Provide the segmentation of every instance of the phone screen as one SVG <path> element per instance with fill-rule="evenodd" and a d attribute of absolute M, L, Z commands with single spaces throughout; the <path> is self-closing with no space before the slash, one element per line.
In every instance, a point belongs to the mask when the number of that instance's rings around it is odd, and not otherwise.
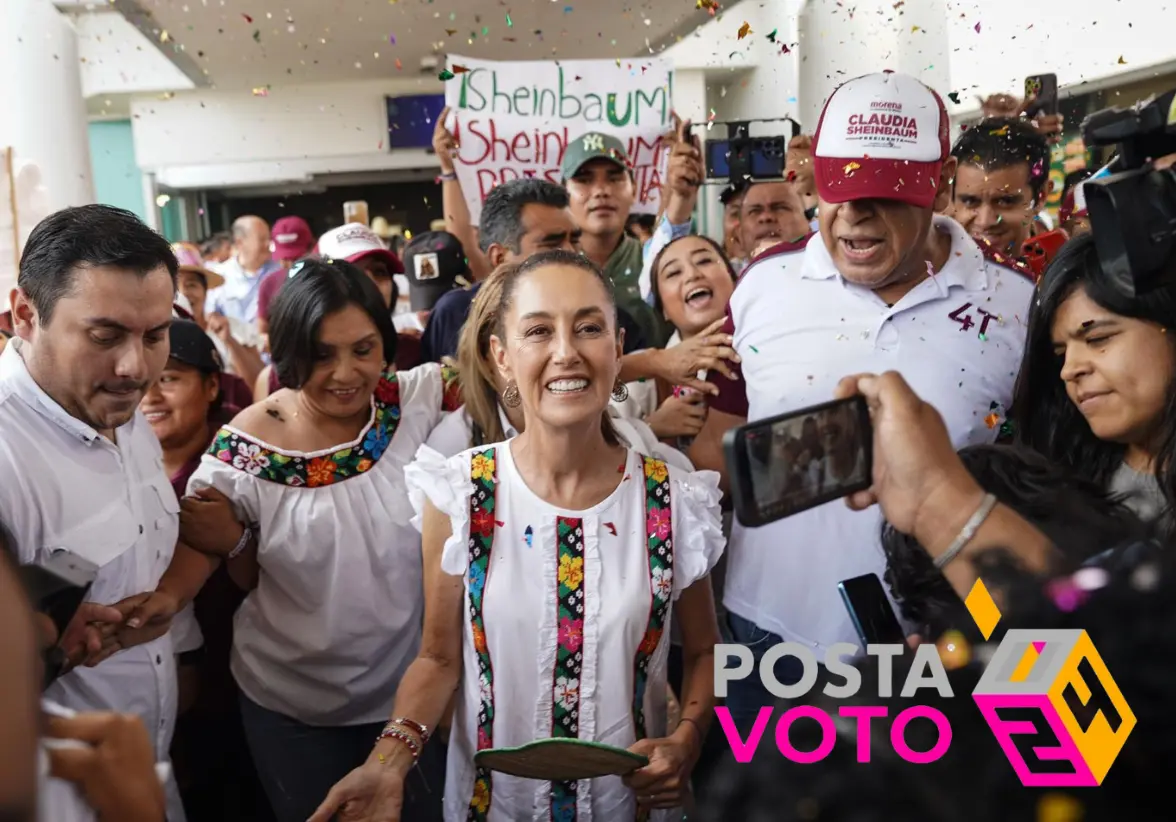
<path fill-rule="evenodd" d="M 903 644 L 907 640 L 887 597 L 880 579 L 875 573 L 840 581 L 837 586 L 863 646 L 874 644 Z"/>
<path fill-rule="evenodd" d="M 745 425 L 728 432 L 724 440 L 728 473 L 736 515 L 743 525 L 754 528 L 870 487 L 872 472 L 872 430 L 865 401 L 859 396 L 803 409 Z"/>

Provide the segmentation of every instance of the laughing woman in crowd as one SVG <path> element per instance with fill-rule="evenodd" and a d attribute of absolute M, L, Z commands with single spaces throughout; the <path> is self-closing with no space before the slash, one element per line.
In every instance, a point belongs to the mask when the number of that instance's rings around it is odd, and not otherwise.
<path fill-rule="evenodd" d="M 461 376 L 463 407 L 459 413 L 448 415 L 435 429 L 426 444 L 446 458 L 469 448 L 504 441 L 524 430 L 525 422 L 522 407 L 503 404 L 501 396 L 507 385 L 492 357 L 491 340 L 497 325 L 496 313 L 504 282 L 515 274 L 517 264 L 500 266 L 481 285 L 461 334 L 458 346 L 458 372 Z M 648 455 L 658 457 L 686 471 L 693 471 L 693 466 L 680 452 L 661 443 L 650 426 L 640 420 L 621 417 L 610 403 L 609 412 L 611 425 L 627 446 Z"/>
<path fill-rule="evenodd" d="M 419 649 L 423 611 L 420 537 L 412 525 L 403 469 L 440 419 L 446 401 L 442 372 L 436 364 L 397 374 L 388 370 L 396 337 L 384 299 L 365 274 L 346 262 L 305 261 L 277 297 L 271 311 L 270 339 L 276 367 L 285 386 L 220 430 L 188 487 L 202 499 L 186 501 L 183 539 L 195 549 L 242 565 L 233 577 L 256 580 L 235 618 L 231 668 L 240 690 L 245 732 L 261 779 L 279 822 L 304 822 L 333 783 L 364 761 L 388 714 L 397 686 Z M 431 751 L 406 787 L 411 819 L 437 819 L 443 770 L 440 751 Z M 175 562 L 160 587 L 187 595 L 193 588 Z"/>
<path fill-rule="evenodd" d="M 491 351 L 506 384 L 501 402 L 522 411 L 523 432 L 508 441 L 470 449 L 447 460 L 425 448 L 406 474 L 422 527 L 426 596 L 425 639 L 398 692 L 392 720 L 366 763 L 336 786 L 312 820 L 325 822 L 342 807 L 342 820 L 398 820 L 403 782 L 456 691 L 457 705 L 449 742 L 445 819 L 505 822 L 536 817 L 631 822 L 642 809 L 679 809 L 713 706 L 713 647 L 718 637 L 708 572 L 722 549 L 716 476 L 685 472 L 622 446 L 605 410 L 617 389 L 622 348 L 611 291 L 601 272 L 581 255 L 556 250 L 539 254 L 504 275 Z M 477 750 L 515 746 L 554 736 L 597 741 L 643 753 L 651 762 L 628 776 L 548 784 L 475 768 Z M 666 659 L 671 621 L 682 627 L 687 662 L 680 722 L 675 729 L 666 727 Z M 654 810 L 652 819 L 680 818 L 681 811 Z"/>
<path fill-rule="evenodd" d="M 1176 497 L 1176 335 L 1176 290 L 1168 286 L 1131 298 L 1118 293 L 1101 267 L 1092 235 L 1071 239 L 1054 260 L 1041 281 L 1029 321 L 1028 338 L 1014 401 L 1016 431 L 1019 441 L 1124 498 L 1124 503 L 1143 519 L 1171 529 L 1171 509 Z"/>

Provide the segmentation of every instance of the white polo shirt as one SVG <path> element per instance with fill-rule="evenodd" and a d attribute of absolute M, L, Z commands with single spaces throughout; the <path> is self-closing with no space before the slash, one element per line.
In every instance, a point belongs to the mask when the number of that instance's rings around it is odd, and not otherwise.
<path fill-rule="evenodd" d="M 987 422 L 994 402 L 1009 407 L 1026 336 L 1026 322 L 1034 287 L 1026 275 L 988 258 L 955 221 L 936 216 L 934 229 L 951 234 L 951 253 L 943 269 L 919 284 L 891 308 L 871 290 L 844 281 L 818 234 L 806 245 L 761 258 L 745 272 L 729 303 L 729 320 L 736 350 L 742 358 L 742 382 L 719 381 L 722 395 L 711 406 L 755 421 L 831 400 L 838 380 L 853 373 L 899 371 L 918 395 L 942 413 L 956 448 L 993 441 L 999 432 Z M 880 545 L 881 509 L 853 513 L 841 499 L 754 530 L 735 524 L 730 543 L 724 606 L 768 631 L 822 649 L 835 642 L 859 643 L 836 587 L 841 580 L 869 573 L 883 574 L 886 563 Z M 740 385 L 745 390 L 746 404 L 740 409 Z"/>
<path fill-rule="evenodd" d="M 13 534 L 22 564 L 42 562 L 57 551 L 69 550 L 100 567 L 89 595 L 90 601 L 110 605 L 132 595 L 154 590 L 172 558 L 179 531 L 179 506 L 162 464 L 162 452 L 153 431 L 140 412 L 116 431 L 117 445 L 71 415 L 44 392 L 32 378 L 21 355 L 23 340 L 13 339 L 0 356 L 0 517 Z M 51 684 L 44 697 L 75 711 L 114 711 L 139 715 L 153 741 L 157 760 L 167 761 L 177 708 L 177 681 L 171 633 L 120 652 L 93 668 L 78 667 Z M 168 822 L 183 822 L 184 817 L 173 779 L 168 781 Z"/>

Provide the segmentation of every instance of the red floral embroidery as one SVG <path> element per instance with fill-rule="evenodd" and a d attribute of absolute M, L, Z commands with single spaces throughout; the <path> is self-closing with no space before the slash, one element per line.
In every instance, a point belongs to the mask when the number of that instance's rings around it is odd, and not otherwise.
<path fill-rule="evenodd" d="M 670 510 L 667 508 L 652 508 L 648 511 L 647 518 L 647 532 L 654 535 L 660 540 L 664 540 L 669 536 L 671 527 L 671 521 Z"/>
<path fill-rule="evenodd" d="M 394 404 L 399 405 L 399 383 L 382 377 L 376 387 L 374 393 L 377 400 L 386 404 Z"/>
<path fill-rule="evenodd" d="M 471 529 L 480 536 L 486 537 L 493 534 L 495 527 L 495 521 L 492 513 L 482 508 L 480 508 L 473 513 L 471 520 Z"/>
<path fill-rule="evenodd" d="M 645 635 L 639 648 L 639 653 L 643 654 L 652 655 L 658 646 L 662 633 L 660 630 L 647 630 Z"/>
<path fill-rule="evenodd" d="M 332 484 L 335 480 L 336 463 L 328 457 L 322 457 L 311 460 L 307 468 L 307 487 L 317 487 Z"/>
<path fill-rule="evenodd" d="M 583 636 L 583 620 L 579 619 L 562 618 L 559 623 L 558 636 L 558 644 L 573 653 L 579 650 L 582 644 Z"/>

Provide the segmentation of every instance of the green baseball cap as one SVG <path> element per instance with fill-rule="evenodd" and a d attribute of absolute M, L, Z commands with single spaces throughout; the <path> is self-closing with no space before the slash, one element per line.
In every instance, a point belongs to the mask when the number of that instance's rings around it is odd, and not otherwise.
<path fill-rule="evenodd" d="M 599 132 L 589 132 L 570 141 L 565 151 L 561 165 L 561 173 L 564 180 L 571 179 L 584 164 L 596 159 L 606 159 L 623 168 L 628 168 L 628 157 L 624 143 L 614 136 Z"/>

